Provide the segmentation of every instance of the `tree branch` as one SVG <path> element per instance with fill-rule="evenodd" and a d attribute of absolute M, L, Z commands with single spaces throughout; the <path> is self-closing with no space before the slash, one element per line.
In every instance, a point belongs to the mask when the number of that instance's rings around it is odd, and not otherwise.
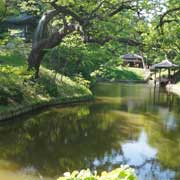
<path fill-rule="evenodd" d="M 52 18 L 59 14 L 59 12 L 55 9 L 53 10 L 52 10 L 45 12 L 41 18 L 41 20 L 39 20 L 44 22 L 40 25 L 42 26 L 41 29 L 42 30 L 41 34 L 37 34 L 40 33 L 36 31 L 39 29 L 36 29 L 35 38 L 33 40 L 32 47 L 34 48 L 35 45 L 36 47 L 37 41 L 38 41 L 44 38 L 45 37 L 41 37 L 41 35 L 43 35 L 47 28 L 47 25 Z"/>
<path fill-rule="evenodd" d="M 106 1 L 104 0 L 102 1 L 101 1 L 97 7 L 91 12 L 88 19 L 89 19 L 89 20 L 94 18 L 96 14 L 96 13 Z"/>
<path fill-rule="evenodd" d="M 129 5 L 130 2 L 133 2 L 131 1 L 127 1 L 125 2 L 124 2 L 116 9 L 109 14 L 110 18 L 111 17 L 115 15 L 121 11 L 124 10 L 130 9 L 134 11 L 136 9 L 134 7 Z"/>
<path fill-rule="evenodd" d="M 180 7 L 175 7 L 177 8 L 173 8 L 168 10 L 163 14 L 161 15 L 159 23 L 156 27 L 155 29 L 159 28 L 160 27 L 161 28 L 165 23 L 169 23 L 174 21 L 176 20 L 164 20 L 165 17 L 173 12 L 178 11 L 180 11 Z"/>
<path fill-rule="evenodd" d="M 83 24 L 83 19 L 75 12 L 69 9 L 68 7 L 64 6 L 58 6 L 55 2 L 51 2 L 51 5 L 57 10 L 65 15 L 70 15 L 71 16 L 77 21 L 81 24 Z"/>
<path fill-rule="evenodd" d="M 133 39 L 123 38 L 119 38 L 109 37 L 105 37 L 107 38 L 97 39 L 90 38 L 84 42 L 89 43 L 96 43 L 102 45 L 106 44 L 104 43 L 111 41 L 109 40 L 114 40 L 120 43 L 129 44 L 127 45 L 136 46 L 141 46 L 144 44 L 141 42 Z"/>
<path fill-rule="evenodd" d="M 32 69 L 35 68 L 36 72 L 36 78 L 38 77 L 39 69 L 40 63 L 41 65 L 41 60 L 42 60 L 45 53 L 45 51 L 43 50 L 47 49 L 52 48 L 56 46 L 62 41 L 64 37 L 76 30 L 77 26 L 74 24 L 70 24 L 66 26 L 65 26 L 59 31 L 54 33 L 48 38 L 40 40 L 37 44 L 32 50 L 29 56 L 28 61 L 28 69 Z"/>

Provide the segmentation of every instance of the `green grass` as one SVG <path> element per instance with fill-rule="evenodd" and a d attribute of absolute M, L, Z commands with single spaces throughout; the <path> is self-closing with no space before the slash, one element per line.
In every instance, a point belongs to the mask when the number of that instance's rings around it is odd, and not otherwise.
<path fill-rule="evenodd" d="M 5 53 L 0 53 L 0 64 L 3 65 L 7 65 L 16 67 L 17 66 L 24 66 L 26 63 L 26 61 L 24 57 L 17 53 L 9 52 Z"/>
<path fill-rule="evenodd" d="M 55 79 L 55 73 L 45 68 L 40 68 L 40 78 L 34 83 L 31 79 L 33 72 L 27 72 L 27 66 L 26 59 L 21 55 L 16 52 L 8 51 L 1 51 L 0 54 L 0 112 L 19 106 L 17 105 L 24 106 L 31 105 L 31 104 L 43 102 L 48 102 L 52 100 L 59 99 L 63 99 L 75 97 L 76 98 L 83 96 L 93 96 L 90 90 L 84 86 L 71 80 L 70 78 L 57 74 Z"/>
<path fill-rule="evenodd" d="M 113 67 L 103 68 L 94 72 L 93 75 L 94 76 L 99 79 L 106 80 L 116 81 L 125 80 L 144 80 L 144 69 L 137 68 L 125 67 L 120 66 L 118 67 Z"/>
<path fill-rule="evenodd" d="M 144 69 L 139 68 L 125 67 L 120 66 L 119 68 L 118 66 L 119 73 L 121 73 L 121 74 L 122 79 L 129 80 L 127 79 L 134 80 L 143 80 L 144 78 Z"/>

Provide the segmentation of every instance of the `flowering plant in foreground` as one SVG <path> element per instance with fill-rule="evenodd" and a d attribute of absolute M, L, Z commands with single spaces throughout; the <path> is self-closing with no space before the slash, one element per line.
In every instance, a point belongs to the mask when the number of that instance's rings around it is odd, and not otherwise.
<path fill-rule="evenodd" d="M 59 177 L 58 180 L 137 180 L 137 178 L 133 169 L 127 166 L 120 166 L 122 167 L 113 170 L 109 172 L 104 171 L 100 174 L 102 175 L 97 175 L 97 173 L 96 172 L 92 173 L 89 169 L 85 170 L 77 171 L 73 171 L 72 173 L 68 172 L 64 173 L 64 175 L 63 177 Z"/>

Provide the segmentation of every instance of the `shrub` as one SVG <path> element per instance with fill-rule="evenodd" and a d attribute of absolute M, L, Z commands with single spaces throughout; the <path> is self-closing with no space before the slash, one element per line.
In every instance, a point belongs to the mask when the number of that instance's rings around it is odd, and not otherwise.
<path fill-rule="evenodd" d="M 96 173 L 92 173 L 89 169 L 85 170 L 77 171 L 73 171 L 71 175 L 69 172 L 64 173 L 64 176 L 57 179 L 60 180 L 137 180 L 137 178 L 135 174 L 133 169 L 132 169 L 127 166 L 123 166 L 120 168 L 116 168 L 118 169 L 113 170 L 110 172 L 105 172 L 105 171 L 101 173 L 101 176 L 97 175 Z"/>
<path fill-rule="evenodd" d="M 41 86 L 44 88 L 40 88 L 46 92 L 44 93 L 46 93 L 53 97 L 59 96 L 58 95 L 58 88 L 56 82 L 54 80 L 53 81 L 51 77 L 45 76 L 40 78 L 38 84 L 39 82 L 39 86 Z M 37 92 L 39 93 L 43 93 L 45 92 Z"/>
<path fill-rule="evenodd" d="M 85 79 L 82 75 L 83 74 L 80 74 L 73 78 L 74 81 L 80 85 L 82 85 L 88 88 L 90 88 L 90 81 Z"/>

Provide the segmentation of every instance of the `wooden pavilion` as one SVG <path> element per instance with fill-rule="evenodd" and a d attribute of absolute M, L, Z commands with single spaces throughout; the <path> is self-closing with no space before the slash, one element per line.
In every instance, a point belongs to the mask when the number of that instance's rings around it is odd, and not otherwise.
<path fill-rule="evenodd" d="M 32 15 L 25 14 L 21 14 L 18 16 L 11 16 L 6 18 L 1 24 L 3 28 L 1 28 L 5 31 L 8 31 L 9 27 L 11 29 L 15 29 L 17 30 L 18 28 L 19 32 L 14 35 L 18 37 L 24 37 L 29 42 L 32 37 L 32 35 L 36 26 L 37 26 L 37 17 Z"/>
<path fill-rule="evenodd" d="M 122 56 L 123 61 L 123 65 L 125 66 L 128 65 L 130 67 L 136 67 L 143 68 L 144 64 L 143 63 L 143 57 L 139 55 L 130 53 L 126 54 Z"/>
<path fill-rule="evenodd" d="M 173 75 L 175 74 L 175 70 L 179 68 L 179 65 L 174 64 L 170 61 L 166 59 L 167 60 L 163 60 L 162 62 L 152 65 L 151 70 L 155 72 L 155 86 L 156 84 L 156 74 L 158 69 L 159 73 L 159 83 L 162 85 L 166 84 L 170 82 L 172 82 L 173 79 L 172 78 L 171 72 L 173 69 Z M 165 80 L 165 77 L 164 80 L 161 76 L 161 72 L 163 68 L 164 69 L 168 70 L 168 76 Z"/>

